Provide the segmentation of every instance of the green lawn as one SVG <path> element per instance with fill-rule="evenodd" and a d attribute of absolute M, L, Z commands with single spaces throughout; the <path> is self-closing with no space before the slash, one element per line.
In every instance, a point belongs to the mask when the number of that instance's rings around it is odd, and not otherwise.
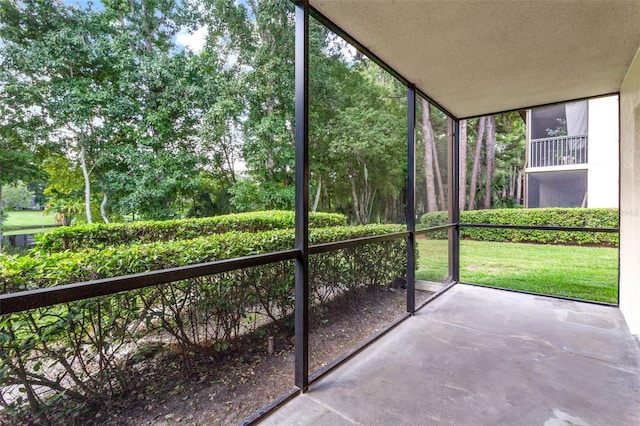
<path fill-rule="evenodd" d="M 460 281 L 561 296 L 611 303 L 617 303 L 618 261 L 618 249 L 614 248 L 484 242 L 476 241 L 460 241 Z M 443 240 L 418 240 L 418 245 L 420 257 L 416 274 L 416 279 L 440 281 L 447 275 L 447 242 Z"/>
<path fill-rule="evenodd" d="M 43 233 L 51 231 L 55 229 L 54 227 L 37 227 L 35 228 L 20 228 L 12 230 L 7 231 L 3 231 L 3 236 L 8 236 L 24 234 L 34 234 Z"/>
<path fill-rule="evenodd" d="M 3 231 L 14 231 L 18 229 L 22 230 L 26 228 L 32 229 L 33 228 L 39 228 L 43 226 L 48 226 L 57 225 L 53 215 L 46 215 L 41 211 L 35 211 L 24 210 L 20 211 L 11 211 L 7 212 L 7 215 L 2 227 Z"/>

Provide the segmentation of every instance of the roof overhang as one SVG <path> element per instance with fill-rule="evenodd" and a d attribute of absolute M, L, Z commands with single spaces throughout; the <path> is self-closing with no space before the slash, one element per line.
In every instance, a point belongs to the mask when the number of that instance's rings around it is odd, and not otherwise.
<path fill-rule="evenodd" d="M 321 14 L 454 116 L 464 118 L 577 99 L 617 93 L 640 45 L 640 0 L 583 1 L 495 1 L 361 0 L 310 0 L 311 7 Z"/>

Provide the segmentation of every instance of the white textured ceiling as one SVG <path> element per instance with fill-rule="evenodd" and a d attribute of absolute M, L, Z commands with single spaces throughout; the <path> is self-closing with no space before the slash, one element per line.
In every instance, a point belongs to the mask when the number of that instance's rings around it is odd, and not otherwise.
<path fill-rule="evenodd" d="M 472 1 L 452 0 L 444 1 L 422 0 L 310 0 L 311 5 L 450 112 L 461 118 L 617 92 L 640 45 L 640 0 L 578 1 Z"/>

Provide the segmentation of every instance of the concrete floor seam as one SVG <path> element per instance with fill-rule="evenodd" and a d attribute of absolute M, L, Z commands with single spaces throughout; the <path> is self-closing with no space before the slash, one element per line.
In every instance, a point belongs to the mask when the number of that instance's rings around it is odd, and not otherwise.
<path fill-rule="evenodd" d="M 518 338 L 513 336 L 496 333 L 490 331 L 472 327 L 466 326 L 459 324 L 449 322 L 436 319 L 431 319 L 429 320 L 440 324 L 452 326 L 464 330 L 474 332 L 481 334 L 484 334 L 496 337 L 507 338 Z M 526 340 L 524 339 L 517 339 L 520 340 Z"/>
<path fill-rule="evenodd" d="M 352 424 L 360 426 L 364 426 L 364 425 L 350 418 L 339 411 L 326 404 L 321 401 L 309 396 L 309 394 L 305 394 L 304 396 L 310 400 L 330 411 L 334 413 Z"/>
<path fill-rule="evenodd" d="M 632 374 L 636 374 L 637 368 L 628 368 L 620 365 L 612 361 L 596 357 L 578 353 L 574 351 L 568 350 L 563 350 L 562 352 L 582 358 L 602 363 L 611 368 L 623 372 Z"/>

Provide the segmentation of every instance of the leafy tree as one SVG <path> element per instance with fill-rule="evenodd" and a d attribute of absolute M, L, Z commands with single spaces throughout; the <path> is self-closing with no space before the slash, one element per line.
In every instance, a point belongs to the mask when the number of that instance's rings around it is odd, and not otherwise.
<path fill-rule="evenodd" d="M 176 45 L 174 39 L 177 32 L 194 21 L 193 6 L 188 2 L 157 0 L 103 1 L 104 10 L 83 9 L 65 5 L 54 0 L 16 2 L 3 0 L 1 10 L 3 81 L 7 81 L 3 102 L 11 113 L 13 125 L 23 128 L 33 146 L 44 145 L 52 152 L 62 153 L 81 170 L 86 220 L 92 222 L 95 187 L 102 191 L 98 201 L 102 218 L 106 223 L 110 213 L 134 214 L 147 218 L 165 218 L 180 215 L 181 200 L 196 187 L 199 171 L 208 167 L 211 173 L 226 172 L 236 162 L 238 149 L 230 143 L 230 124 L 238 124 L 243 105 L 237 98 L 227 102 L 220 93 L 234 92 L 227 84 L 217 52 L 213 49 L 197 55 Z"/>
<path fill-rule="evenodd" d="M 495 116 L 488 116 L 485 121 L 486 127 L 486 164 L 485 188 L 484 205 L 484 209 L 490 209 L 492 206 L 493 190 L 493 180 L 495 172 L 496 131 L 495 124 Z"/>
<path fill-rule="evenodd" d="M 370 223 L 377 197 L 382 200 L 399 195 L 397 190 L 403 188 L 406 169 L 406 152 L 405 145 L 406 123 L 402 103 L 395 97 L 398 87 L 384 81 L 385 76 L 379 76 L 380 70 L 375 69 L 371 63 L 365 63 L 359 71 L 350 75 L 350 84 L 354 85 L 349 106 L 339 111 L 329 125 L 330 149 L 331 155 L 328 159 L 336 176 L 336 185 L 346 186 L 351 195 L 350 204 L 353 210 L 353 217 L 357 223 L 365 224 Z M 376 84 L 372 78 L 378 79 L 383 84 Z"/>
<path fill-rule="evenodd" d="M 45 206 L 45 213 L 55 213 L 57 221 L 64 225 L 68 225 L 79 220 L 79 215 L 83 215 L 85 206 L 84 202 L 83 185 L 83 174 L 78 165 L 72 162 L 65 156 L 61 154 L 53 154 L 46 157 L 42 162 L 41 167 L 48 177 L 47 186 L 43 191 L 48 200 Z M 95 200 L 92 209 L 95 210 Z"/>
<path fill-rule="evenodd" d="M 230 203 L 231 195 L 229 191 L 229 187 L 222 181 L 213 178 L 208 174 L 203 172 L 198 182 L 198 186 L 191 195 L 188 201 L 190 206 L 186 214 L 187 217 L 206 217 L 232 213 L 236 211 Z"/>
<path fill-rule="evenodd" d="M 84 181 L 85 214 L 88 222 L 92 221 L 90 204 L 91 196 L 91 163 L 104 142 L 101 132 L 105 120 L 104 103 L 108 97 L 103 88 L 113 72 L 109 42 L 110 28 L 98 13 L 66 6 L 53 0 L 34 0 L 16 1 L 4 0 L 0 5 L 0 35 L 3 41 L 0 52 L 3 62 L 2 78 L 6 82 L 3 103 L 8 107 L 13 125 L 21 127 L 30 137 L 33 145 L 47 143 L 51 149 L 64 153 L 80 165 Z"/>
<path fill-rule="evenodd" d="M 0 253 L 3 247 L 2 226 L 4 214 L 3 209 L 4 204 L 3 197 L 3 186 L 36 177 L 38 173 L 37 169 L 34 164 L 35 155 L 25 144 L 21 136 L 6 118 L 7 107 L 4 103 L 0 103 L 0 111 L 2 114 L 0 124 Z M 0 94 L 4 99 L 5 93 L 0 85 Z"/>
<path fill-rule="evenodd" d="M 34 195 L 33 200 L 36 208 L 42 208 L 46 202 L 46 198 L 44 195 L 44 189 L 46 186 L 46 179 L 44 175 L 38 178 L 33 180 L 27 184 L 28 188 Z"/>
<path fill-rule="evenodd" d="M 113 96 L 126 106 L 113 122 L 115 127 L 111 133 L 119 136 L 112 142 L 117 148 L 105 161 L 105 186 L 110 195 L 112 207 L 122 214 L 137 214 L 144 218 L 162 219 L 181 215 L 184 197 L 197 191 L 202 169 L 221 180 L 225 180 L 228 188 L 235 180 L 235 164 L 238 158 L 237 138 L 233 130 L 238 125 L 242 102 L 237 95 L 238 90 L 231 81 L 235 69 L 226 70 L 217 50 L 217 33 L 212 33 L 203 52 L 197 54 L 175 46 L 173 39 L 178 30 L 193 21 L 200 24 L 189 3 L 169 1 L 137 1 L 126 3 L 111 1 L 105 3 L 108 15 L 117 17 L 116 43 L 119 47 L 118 61 L 122 70 Z"/>
<path fill-rule="evenodd" d="M 12 132 L 26 152 L 44 151 L 48 157 L 61 156 L 67 160 L 59 170 L 52 170 L 46 193 L 54 204 L 77 205 L 80 200 L 87 222 L 99 214 L 105 222 L 116 216 L 162 219 L 184 215 L 197 216 L 246 209 L 290 208 L 294 205 L 293 40 L 293 7 L 289 0 L 206 0 L 199 4 L 175 0 L 103 0 L 101 10 L 65 5 L 55 0 L 0 0 L 0 18 L 3 127 Z M 403 220 L 405 173 L 405 89 L 361 55 L 345 55 L 345 43 L 323 27 L 312 23 L 310 43 L 311 68 L 310 149 L 312 208 L 347 213 L 355 223 Z M 462 186 L 470 178 L 469 202 L 463 190 L 460 195 L 461 209 L 503 203 L 505 198 L 517 198 L 519 162 L 506 154 L 506 144 L 516 144 L 516 125 L 497 117 L 467 122 L 468 149 L 475 151 L 473 167 L 461 171 Z M 451 127 L 447 117 L 425 101 L 421 101 L 417 161 L 425 166 L 418 169 L 419 212 L 446 209 L 447 150 Z M 203 51 L 193 52 L 176 44 L 177 32 L 207 25 L 208 33 Z M 466 137 L 461 133 L 461 162 L 467 153 Z M 238 164 L 246 165 L 246 173 L 237 173 Z M 74 178 L 61 185 L 65 173 Z M 0 162 L 0 182 L 5 173 Z"/>
<path fill-rule="evenodd" d="M 493 183 L 494 199 L 494 207 L 511 207 L 522 204 L 525 157 L 526 130 L 523 118 L 517 113 L 509 113 L 496 116 L 496 172 Z"/>
<path fill-rule="evenodd" d="M 11 209 L 24 209 L 29 207 L 33 199 L 34 194 L 23 181 L 18 181 L 13 184 L 5 186 L 3 190 L 3 197 L 2 201 L 5 207 L 9 207 Z"/>
<path fill-rule="evenodd" d="M 233 197 L 231 201 L 236 207 L 242 210 L 254 205 L 261 205 L 267 208 L 292 208 L 294 203 L 293 193 L 294 179 L 293 103 L 294 63 L 294 29 L 292 17 L 293 5 L 289 0 L 250 0 L 245 3 L 231 0 L 209 0 L 206 4 L 206 18 L 210 28 L 215 28 L 216 35 L 225 42 L 220 51 L 225 54 L 228 61 L 234 63 L 244 107 L 242 155 L 250 178 L 237 182 L 237 188 L 232 189 Z M 249 189 L 252 182 L 260 188 Z M 258 198 L 247 196 L 255 193 Z"/>
<path fill-rule="evenodd" d="M 469 121 L 468 128 L 470 139 L 475 135 L 474 155 L 469 188 L 469 196 L 468 209 L 472 210 L 481 205 L 485 208 L 500 207 L 509 207 L 521 204 L 524 168 L 525 138 L 524 122 L 518 113 L 508 113 Z M 479 188 L 484 188 L 481 196 L 477 196 Z"/>
<path fill-rule="evenodd" d="M 64 226 L 68 226 L 74 223 L 74 219 L 78 216 L 77 215 L 82 213 L 83 206 L 82 202 L 79 202 L 77 198 L 65 197 L 64 195 L 56 194 L 56 196 L 51 199 L 46 206 L 44 212 L 47 214 L 53 213 L 55 220 Z"/>
<path fill-rule="evenodd" d="M 314 193 L 311 209 L 316 212 L 318 208 L 325 210 L 336 208 L 352 217 L 354 211 L 348 200 L 353 199 L 351 188 L 346 187 L 334 171 L 337 165 L 350 162 L 349 156 L 337 156 L 333 144 L 338 129 L 329 131 L 336 120 L 351 107 L 355 107 L 358 102 L 359 90 L 376 80 L 375 75 L 366 81 L 363 58 L 349 58 L 344 56 L 343 51 L 346 43 L 313 21 L 310 27 L 310 92 L 314 95 L 310 96 L 310 117 L 309 144 L 311 189 Z"/>
<path fill-rule="evenodd" d="M 252 177 L 245 177 L 238 180 L 236 184 L 230 190 L 232 197 L 231 202 L 238 211 L 247 211 L 277 209 L 289 209 L 295 199 L 295 187 L 292 185 L 282 188 L 268 182 L 261 182 Z"/>

